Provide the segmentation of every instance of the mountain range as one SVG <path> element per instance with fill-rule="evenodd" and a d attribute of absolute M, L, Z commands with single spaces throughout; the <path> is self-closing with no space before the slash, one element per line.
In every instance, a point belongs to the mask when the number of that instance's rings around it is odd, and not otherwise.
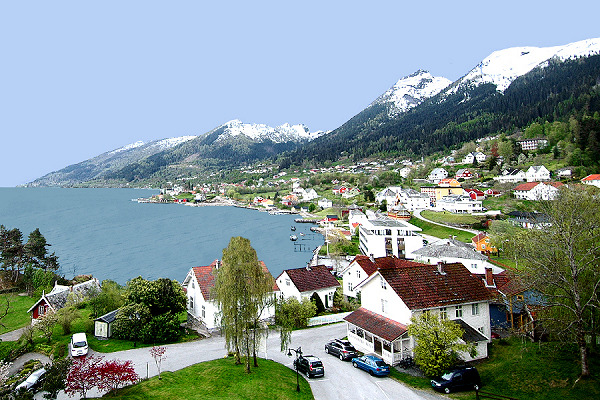
<path fill-rule="evenodd" d="M 306 126 L 285 124 L 274 128 L 261 124 L 247 124 L 237 120 L 230 121 L 202 135 L 167 139 L 145 143 L 138 142 L 48 174 L 32 182 L 27 186 L 69 186 L 85 184 L 103 186 L 170 180 L 180 177 L 200 177 L 208 171 L 232 168 L 266 159 L 277 160 L 282 168 L 333 161 L 349 158 L 354 161 L 369 157 L 384 157 L 397 155 L 420 156 L 446 150 L 486 135 L 523 127 L 537 120 L 559 119 L 586 108 L 588 112 L 600 110 L 598 90 L 600 86 L 600 38 L 547 48 L 517 47 L 494 52 L 455 82 L 422 70 L 401 79 L 362 111 L 338 128 L 329 132 L 311 132 Z"/>

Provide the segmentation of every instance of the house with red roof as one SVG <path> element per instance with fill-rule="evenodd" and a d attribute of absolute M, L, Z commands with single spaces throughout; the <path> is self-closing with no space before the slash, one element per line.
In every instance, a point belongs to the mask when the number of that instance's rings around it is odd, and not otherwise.
<path fill-rule="evenodd" d="M 485 200 L 486 196 L 484 192 L 478 189 L 474 188 L 465 188 L 464 191 L 472 200 L 481 200 L 481 201 Z"/>
<path fill-rule="evenodd" d="M 491 244 L 491 240 L 489 236 L 484 232 L 480 232 L 480 233 L 471 239 L 472 243 L 477 251 L 483 254 L 495 254 L 499 251 L 495 246 Z"/>
<path fill-rule="evenodd" d="M 210 331 L 214 329 L 219 328 L 220 324 L 217 317 L 219 310 L 218 306 L 215 302 L 211 292 L 215 284 L 215 274 L 220 266 L 220 260 L 215 260 L 210 265 L 191 268 L 182 283 L 182 286 L 187 296 L 187 324 L 189 328 L 203 332 Z M 275 308 L 273 304 L 265 310 L 261 319 L 266 320 L 274 318 L 275 312 Z M 259 261 L 265 274 L 271 276 L 269 271 L 263 261 Z M 274 296 L 279 296 L 279 288 L 274 281 L 273 292 Z"/>
<path fill-rule="evenodd" d="M 332 274 L 326 266 L 321 265 L 285 270 L 275 279 L 281 293 L 284 298 L 295 297 L 300 301 L 305 298 L 310 299 L 315 293 L 320 297 L 325 308 L 330 308 L 333 304 L 333 296 L 336 290 L 340 285 L 336 278 Z"/>
<path fill-rule="evenodd" d="M 600 187 L 600 174 L 591 174 L 582 179 L 581 182 L 584 184 L 592 185 L 595 186 Z"/>
<path fill-rule="evenodd" d="M 357 255 L 345 269 L 341 271 L 343 282 L 342 286 L 343 288 L 343 294 L 348 297 L 356 298 L 359 292 L 357 288 L 361 282 L 377 271 L 377 268 L 373 258 L 365 255 Z"/>
<path fill-rule="evenodd" d="M 413 355 L 414 339 L 408 335 L 408 327 L 412 317 L 427 312 L 436 313 L 442 318 L 450 319 L 462 327 L 464 333 L 461 340 L 476 345 L 477 354 L 473 358 L 468 354 L 460 354 L 465 361 L 487 357 L 487 346 L 491 333 L 490 325 L 489 302 L 492 297 L 482 281 L 470 273 L 461 263 L 429 265 L 391 257 L 373 259 L 376 271 L 358 285 L 361 295 L 362 306 L 346 317 L 348 340 L 362 353 L 376 353 L 392 366 L 405 357 Z"/>
<path fill-rule="evenodd" d="M 528 182 L 517 186 L 513 191 L 515 198 L 525 200 L 553 200 L 558 195 L 559 189 L 565 185 L 561 182 Z"/>

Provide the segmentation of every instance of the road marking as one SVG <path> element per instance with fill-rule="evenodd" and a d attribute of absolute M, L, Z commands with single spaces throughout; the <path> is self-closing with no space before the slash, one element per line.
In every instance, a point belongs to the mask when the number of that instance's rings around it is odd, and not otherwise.
<path fill-rule="evenodd" d="M 387 394 L 382 388 L 379 383 L 380 382 L 375 382 L 375 383 L 379 388 L 383 394 L 384 394 L 387 399 L 389 399 L 389 396 Z"/>

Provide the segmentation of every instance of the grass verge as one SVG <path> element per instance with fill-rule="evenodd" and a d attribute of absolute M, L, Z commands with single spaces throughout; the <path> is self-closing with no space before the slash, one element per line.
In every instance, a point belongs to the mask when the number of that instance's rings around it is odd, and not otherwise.
<path fill-rule="evenodd" d="M 411 218 L 410 223 L 422 229 L 422 233 L 428 235 L 434 236 L 440 238 L 447 238 L 452 235 L 456 237 L 457 240 L 469 243 L 471 242 L 471 238 L 476 235 L 469 232 L 464 231 L 451 228 L 434 224 L 417 218 Z"/>
<path fill-rule="evenodd" d="M 38 300 L 28 296 L 21 296 L 15 293 L 0 294 L 0 305 L 4 306 L 8 299 L 10 306 L 9 312 L 1 321 L 5 327 L 0 326 L 0 334 L 6 333 L 25 326 L 30 323 L 30 316 L 26 311 Z"/>

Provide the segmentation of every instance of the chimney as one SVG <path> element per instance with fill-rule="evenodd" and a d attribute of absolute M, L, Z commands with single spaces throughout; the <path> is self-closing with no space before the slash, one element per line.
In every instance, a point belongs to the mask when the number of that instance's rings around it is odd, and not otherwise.
<path fill-rule="evenodd" d="M 443 267 L 445 266 L 445 262 L 441 261 L 440 260 L 437 264 L 437 270 L 440 275 L 446 275 L 446 272 L 445 272 Z"/>
<path fill-rule="evenodd" d="M 219 261 L 217 258 L 215 261 L 215 269 L 219 269 Z"/>
<path fill-rule="evenodd" d="M 374 257 L 372 253 L 369 255 L 369 257 L 371 262 L 375 262 L 374 259 Z"/>
<path fill-rule="evenodd" d="M 493 277 L 492 268 L 486 267 L 485 270 L 485 278 L 486 286 L 490 287 L 495 286 Z"/>

